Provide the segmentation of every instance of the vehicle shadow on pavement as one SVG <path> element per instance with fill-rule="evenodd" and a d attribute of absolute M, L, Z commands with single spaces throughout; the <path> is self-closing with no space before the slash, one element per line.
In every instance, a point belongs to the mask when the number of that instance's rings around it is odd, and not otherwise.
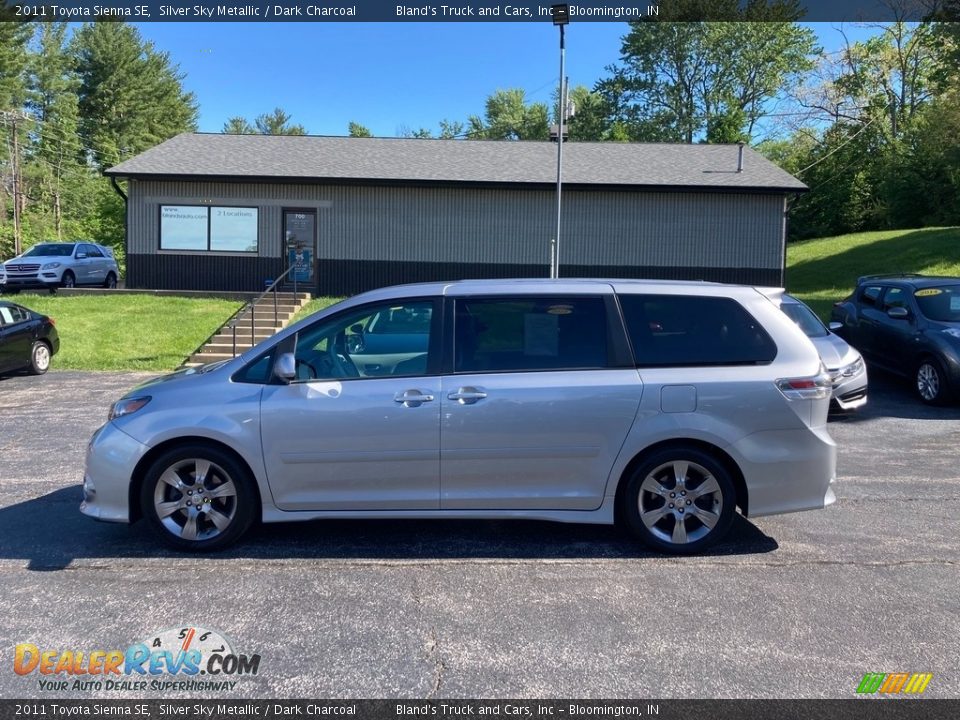
<path fill-rule="evenodd" d="M 74 486 L 0 509 L 0 560 L 27 560 L 29 570 L 50 571 L 65 569 L 74 559 L 109 559 L 163 557 L 227 559 L 238 558 L 269 560 L 299 558 L 346 560 L 529 560 L 661 558 L 660 554 L 651 551 L 619 529 L 602 525 L 565 524 L 535 521 L 425 520 L 330 520 L 264 525 L 253 529 L 241 543 L 225 551 L 201 556 L 182 555 L 164 548 L 143 521 L 130 526 L 96 522 L 78 513 L 80 486 Z M 714 556 L 768 553 L 779 548 L 777 542 L 738 514 L 726 539 L 704 554 Z"/>

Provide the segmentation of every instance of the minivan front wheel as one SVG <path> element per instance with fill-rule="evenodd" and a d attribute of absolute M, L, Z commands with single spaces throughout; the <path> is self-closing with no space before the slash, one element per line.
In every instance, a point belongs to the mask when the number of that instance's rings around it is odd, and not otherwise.
<path fill-rule="evenodd" d="M 175 549 L 200 552 L 221 549 L 235 542 L 253 523 L 257 506 L 253 482 L 247 470 L 230 454 L 214 447 L 197 444 L 174 448 L 158 457 L 147 471 L 141 490 L 141 509 L 149 524 L 164 542 Z"/>
<path fill-rule="evenodd" d="M 630 477 L 624 498 L 625 518 L 632 532 L 647 545 L 662 551 L 679 554 L 696 553 L 714 544 L 724 536 L 732 523 L 736 502 L 734 486 L 728 471 L 710 454 L 694 448 L 668 448 L 655 453 L 644 461 Z"/>

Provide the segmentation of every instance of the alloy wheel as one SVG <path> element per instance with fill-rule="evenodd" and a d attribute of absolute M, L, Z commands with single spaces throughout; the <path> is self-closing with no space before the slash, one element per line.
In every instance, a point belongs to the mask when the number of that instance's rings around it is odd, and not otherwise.
<path fill-rule="evenodd" d="M 660 465 L 647 474 L 641 484 L 638 498 L 640 519 L 651 534 L 662 541 L 680 546 L 695 542 L 707 536 L 719 522 L 723 508 L 723 493 L 715 477 L 704 467 L 694 462 L 676 460 Z"/>
<path fill-rule="evenodd" d="M 33 360 L 35 369 L 40 372 L 45 372 L 49 368 L 51 356 L 50 355 L 50 351 L 46 344 L 40 342 L 35 345 L 33 351 Z"/>
<path fill-rule="evenodd" d="M 154 509 L 161 524 L 174 537 L 190 542 L 209 540 L 217 537 L 231 525 L 237 512 L 237 489 L 233 479 L 221 466 L 203 458 L 188 458 L 171 464 L 160 476 L 156 483 L 153 496 Z"/>
<path fill-rule="evenodd" d="M 941 385 L 940 376 L 938 370 L 929 362 L 924 362 L 919 367 L 917 373 L 917 390 L 923 400 L 930 402 L 936 400 L 940 393 Z"/>

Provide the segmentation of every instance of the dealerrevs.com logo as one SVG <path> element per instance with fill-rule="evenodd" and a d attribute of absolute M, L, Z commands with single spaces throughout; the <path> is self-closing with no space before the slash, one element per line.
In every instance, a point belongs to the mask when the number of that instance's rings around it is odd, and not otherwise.
<path fill-rule="evenodd" d="M 243 654 L 234 651 L 232 642 L 220 632 L 194 626 L 166 630 L 155 634 L 122 650 L 58 648 L 45 648 L 32 643 L 18 643 L 15 648 L 13 670 L 18 676 L 36 676 L 39 690 L 52 692 L 79 691 L 161 692 L 166 691 L 232 691 L 238 683 L 237 677 L 258 675 L 261 658 L 259 654 Z"/>

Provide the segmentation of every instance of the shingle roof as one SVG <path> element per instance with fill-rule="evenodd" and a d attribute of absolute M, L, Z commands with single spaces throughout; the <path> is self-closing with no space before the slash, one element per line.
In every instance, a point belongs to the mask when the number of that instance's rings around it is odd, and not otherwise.
<path fill-rule="evenodd" d="M 164 176 L 244 179 L 469 183 L 553 185 L 556 181 L 556 143 L 534 142 L 207 134 L 184 133 L 105 171 L 107 175 L 126 177 Z M 563 182 L 567 185 L 598 185 L 759 190 L 804 191 L 807 186 L 748 147 L 744 148 L 744 171 L 737 173 L 737 145 L 567 142 L 563 149 Z"/>

